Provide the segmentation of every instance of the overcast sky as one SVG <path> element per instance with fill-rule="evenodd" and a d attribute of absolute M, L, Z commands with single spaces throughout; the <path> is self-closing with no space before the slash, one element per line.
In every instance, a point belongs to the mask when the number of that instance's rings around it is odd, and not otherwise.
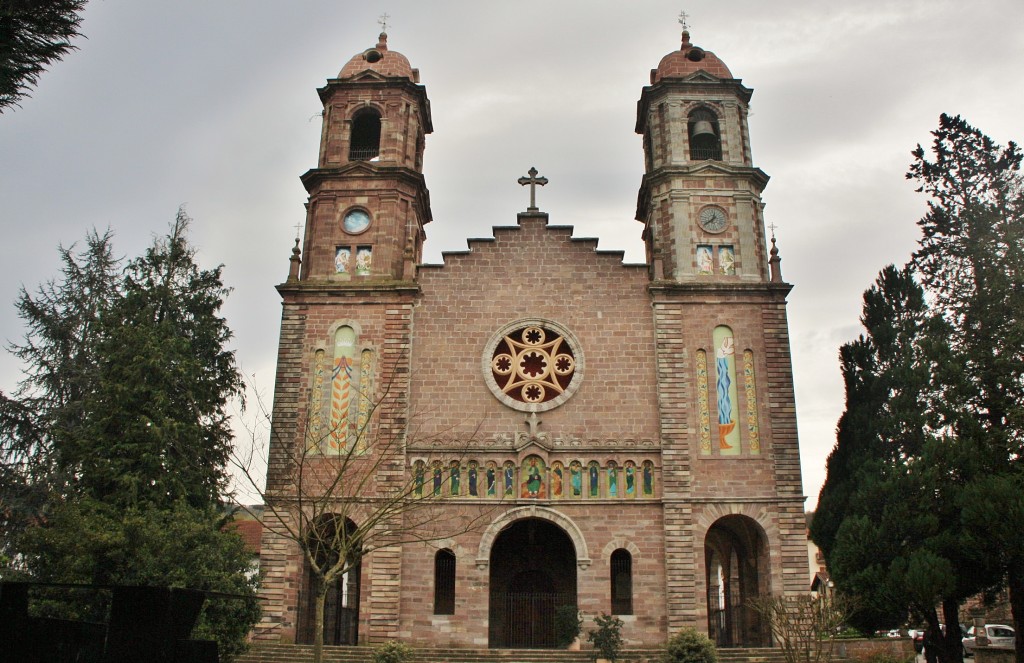
<path fill-rule="evenodd" d="M 574 225 L 576 237 L 599 237 L 601 249 L 624 249 L 628 263 L 644 259 L 635 205 L 643 168 L 641 138 L 634 133 L 636 100 L 662 56 L 680 47 L 679 10 L 688 11 L 693 43 L 713 52 L 754 92 L 749 125 L 755 163 L 773 178 L 764 193 L 766 222 L 776 225 L 784 279 L 794 285 L 788 307 L 807 508 L 816 502 L 844 399 L 837 351 L 860 332 L 861 295 L 884 265 L 908 260 L 926 202 L 904 178 L 915 145 L 929 142 L 940 113 L 960 114 L 1000 142 L 1024 139 L 1024 3 L 1019 0 L 961 1 L 689 0 L 685 6 L 663 1 L 402 1 L 92 0 L 86 8 L 78 49 L 45 73 L 31 98 L 0 116 L 0 339 L 19 340 L 24 331 L 12 305 L 22 284 L 32 290 L 59 270 L 56 247 L 81 240 L 88 228 L 113 229 L 119 254 L 134 256 L 168 226 L 183 203 L 194 220 L 192 239 L 205 266 L 223 263 L 226 283 L 234 289 L 225 307 L 240 365 L 271 397 L 281 306 L 274 285 L 286 279 L 290 251 L 306 197 L 298 176 L 316 164 L 322 107 L 315 92 L 355 54 L 375 44 L 380 14 L 389 13 L 389 47 L 406 55 L 419 71 L 432 105 L 434 133 L 427 138 L 424 169 L 434 215 L 427 229 L 426 262 L 440 262 L 442 251 L 465 249 L 467 237 L 491 237 L 491 225 L 513 225 L 529 194 L 515 182 L 533 165 L 551 182 L 538 193 L 538 205 L 557 224 Z M 0 389 L 10 390 L 20 378 L 20 366 L 7 354 L 0 357 Z"/>

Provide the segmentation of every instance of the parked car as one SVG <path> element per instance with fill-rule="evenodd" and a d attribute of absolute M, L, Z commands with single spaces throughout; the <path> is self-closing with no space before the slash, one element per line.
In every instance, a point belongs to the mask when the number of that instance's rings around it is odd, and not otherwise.
<path fill-rule="evenodd" d="M 1000 649 L 1014 649 L 1015 643 L 1015 632 L 1013 628 L 1007 625 L 993 624 L 986 624 L 984 628 L 989 641 L 989 647 Z M 973 656 L 976 643 L 976 635 L 975 628 L 971 627 L 962 641 L 963 653 L 964 657 Z"/>

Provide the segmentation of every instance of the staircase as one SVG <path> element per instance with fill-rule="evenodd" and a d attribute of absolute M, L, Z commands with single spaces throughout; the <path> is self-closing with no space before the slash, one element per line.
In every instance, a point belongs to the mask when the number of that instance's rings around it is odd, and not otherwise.
<path fill-rule="evenodd" d="M 455 648 L 414 648 L 413 663 L 593 663 L 595 655 L 594 650 L 574 651 L 539 649 L 477 649 Z M 255 644 L 247 653 L 237 658 L 235 663 L 310 663 L 313 659 L 312 646 L 302 645 Z M 720 663 L 785 663 L 781 649 L 761 648 L 757 649 L 719 649 Z M 324 646 L 324 663 L 371 663 L 372 648 L 364 646 Z M 617 663 L 657 663 L 661 652 L 657 649 L 627 649 L 617 658 Z"/>

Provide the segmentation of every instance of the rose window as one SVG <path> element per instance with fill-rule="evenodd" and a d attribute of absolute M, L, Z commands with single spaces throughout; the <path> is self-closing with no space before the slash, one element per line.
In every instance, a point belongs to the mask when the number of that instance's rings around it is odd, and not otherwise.
<path fill-rule="evenodd" d="M 568 332 L 550 321 L 523 321 L 506 327 L 493 337 L 488 345 L 486 377 L 488 385 L 498 398 L 513 408 L 533 411 L 550 409 L 564 402 L 578 386 L 580 378 L 578 345 Z"/>

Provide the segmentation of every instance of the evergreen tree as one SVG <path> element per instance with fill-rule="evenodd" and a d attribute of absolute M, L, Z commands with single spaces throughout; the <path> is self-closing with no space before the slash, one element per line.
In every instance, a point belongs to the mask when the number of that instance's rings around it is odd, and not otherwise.
<path fill-rule="evenodd" d="M 181 499 L 198 508 L 216 505 L 226 486 L 226 467 L 230 454 L 232 436 L 225 407 L 230 399 L 241 394 L 242 383 L 233 354 L 225 346 L 232 334 L 218 312 L 228 291 L 221 282 L 221 267 L 204 271 L 195 264 L 194 250 L 185 239 L 189 218 L 180 210 L 170 233 L 127 266 L 122 292 L 104 317 L 94 387 L 84 401 L 85 421 L 80 434 L 70 442 L 62 459 L 80 478 L 76 489 L 96 498 L 127 504 L 147 502 L 160 508 Z"/>
<path fill-rule="evenodd" d="M 220 509 L 232 439 L 225 410 L 229 400 L 241 394 L 241 378 L 232 352 L 225 348 L 231 334 L 219 311 L 227 290 L 221 282 L 221 268 L 200 269 L 187 239 L 188 217 L 181 209 L 169 233 L 124 266 L 112 257 L 110 234 L 89 234 L 82 253 L 62 249 L 62 277 L 31 295 L 23 291 L 17 307 L 29 330 L 23 343 L 10 349 L 25 362 L 25 377 L 12 397 L 0 395 L 4 471 L 0 499 L 6 521 L 2 577 L 64 583 L 161 585 L 224 592 L 248 598 L 211 605 L 204 614 L 199 631 L 215 635 L 227 655 L 241 647 L 258 614 L 250 555 L 235 532 L 226 532 Z M 53 615 L 97 619 L 104 610 L 85 596 L 50 607 Z"/>
<path fill-rule="evenodd" d="M 1015 142 L 1003 147 L 959 117 L 942 115 L 929 155 L 918 145 L 909 175 L 930 198 L 928 212 L 919 222 L 923 236 L 914 260 L 937 314 L 946 319 L 950 331 L 944 344 L 949 358 L 937 365 L 936 382 L 940 387 L 936 404 L 943 428 L 956 438 L 979 471 L 964 493 L 962 519 L 967 535 L 965 542 L 975 553 L 979 563 L 998 558 L 1009 590 L 1017 637 L 1018 661 L 1024 653 L 1024 548 L 1017 537 L 1024 528 L 1024 511 L 1019 500 L 1001 501 L 1022 485 L 1024 442 L 1024 181 L 1020 172 L 1022 155 Z M 1002 514 L 1000 527 L 987 531 L 988 511 Z"/>
<path fill-rule="evenodd" d="M 908 268 L 887 267 L 881 272 L 874 286 L 865 292 L 862 319 L 867 334 L 843 346 L 840 352 L 848 404 L 838 426 L 837 443 L 828 461 L 828 474 L 811 529 L 812 536 L 825 553 L 832 576 L 841 592 L 857 597 L 857 608 L 850 621 L 868 631 L 899 625 L 911 608 L 937 626 L 940 621 L 934 608 L 948 597 L 962 597 L 977 591 L 973 585 L 959 586 L 953 568 L 964 563 L 943 544 L 950 514 L 956 515 L 956 483 L 938 480 L 933 468 L 935 448 L 939 448 L 927 399 L 931 373 L 929 337 L 941 334 L 942 321 L 929 315 L 923 291 Z"/>
<path fill-rule="evenodd" d="M 119 294 L 120 264 L 113 256 L 110 233 L 91 232 L 86 236 L 84 248 L 58 248 L 62 265 L 60 278 L 43 284 L 34 295 L 23 288 L 16 303 L 16 310 L 28 328 L 24 341 L 10 346 L 10 351 L 24 363 L 24 377 L 11 397 L 0 392 L 0 501 L 1 510 L 0 550 L 9 554 L 11 540 L 26 524 L 35 520 L 49 495 L 61 495 L 67 491 L 72 476 L 59 472 L 61 454 L 67 442 L 83 425 L 85 400 L 95 384 L 98 361 L 96 351 L 102 338 L 101 323 L 105 311 Z"/>
<path fill-rule="evenodd" d="M 47 66 L 59 60 L 74 48 L 70 41 L 79 35 L 78 30 L 86 0 L 1 0 L 0 5 L 0 114 L 7 107 L 14 106 L 28 94 L 28 88 L 34 86 Z"/>
<path fill-rule="evenodd" d="M 923 235 L 909 270 L 886 269 L 865 296 L 865 336 L 842 348 L 843 370 L 847 386 L 847 402 L 811 533 L 824 552 L 839 587 L 863 599 L 875 616 L 909 605 L 929 622 L 928 656 L 947 662 L 961 660 L 958 607 L 970 595 L 1008 583 L 1015 624 L 1024 616 L 1024 488 L 1024 273 L 1024 188 L 1020 174 L 1021 154 L 1013 142 L 1003 148 L 958 117 L 941 116 L 930 155 L 919 145 L 908 174 L 930 198 L 928 212 L 919 223 Z M 937 604 L 948 627 L 940 636 Z M 1024 651 L 1022 636 L 1018 627 L 1017 652 Z"/>

